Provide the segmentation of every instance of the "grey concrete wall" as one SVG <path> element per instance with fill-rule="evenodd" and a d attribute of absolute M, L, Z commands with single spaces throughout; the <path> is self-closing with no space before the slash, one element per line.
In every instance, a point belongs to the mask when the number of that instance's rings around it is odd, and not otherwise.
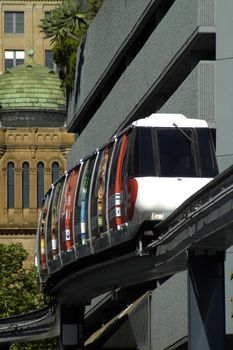
<path fill-rule="evenodd" d="M 197 118 L 207 120 L 209 127 L 216 127 L 215 119 L 215 92 L 214 88 L 215 72 L 215 62 L 211 61 L 201 61 L 175 92 L 169 99 L 162 107 L 158 112 L 169 113 L 181 113 L 190 118 Z"/>
<path fill-rule="evenodd" d="M 232 18 L 233 12 L 233 4 L 232 0 L 222 0 L 220 1 L 216 1 L 216 76 L 216 114 L 217 136 L 217 150 L 218 162 L 221 170 L 223 170 L 233 163 L 233 40 L 232 42 L 233 24 Z"/>
<path fill-rule="evenodd" d="M 81 81 L 81 86 L 77 107 L 71 111 L 80 109 L 88 96 L 98 83 L 106 74 L 114 59 L 127 44 L 136 28 L 140 23 L 147 11 L 150 11 L 151 6 L 159 0 L 135 0 L 131 1 L 123 0 L 106 0 L 103 4 L 97 16 L 88 31 L 85 46 L 84 54 L 82 58 L 83 62 L 81 74 L 79 78 Z M 73 113 L 69 113 L 68 118 L 68 124 L 73 117 Z M 78 53 L 78 61 L 82 55 L 80 47 Z M 78 93 L 76 88 L 74 96 Z"/>
<path fill-rule="evenodd" d="M 151 330 L 152 350 L 160 350 L 165 349 L 175 343 L 179 340 L 187 336 L 188 332 L 188 325 L 187 318 L 188 314 L 187 307 L 187 272 L 182 272 L 175 275 L 153 292 L 151 302 Z"/>
<path fill-rule="evenodd" d="M 221 171 L 233 164 L 233 132 L 232 134 L 233 126 L 233 63 L 233 58 L 226 58 L 226 60 L 220 60 L 216 62 L 216 128 L 217 132 L 216 136 L 217 146 L 217 153 L 218 163 Z"/>
<path fill-rule="evenodd" d="M 134 114 L 139 107 L 144 103 L 145 99 L 157 85 L 161 82 L 166 71 L 168 71 L 187 46 L 188 42 L 194 38 L 201 31 L 212 31 L 214 24 L 214 3 L 209 0 L 201 0 L 197 1 L 189 0 L 177 0 L 173 5 L 154 31 L 141 50 L 121 77 L 78 139 L 68 156 L 68 164 L 71 165 L 79 158 L 91 152 L 106 141 L 126 118 Z M 83 68 L 85 71 L 86 80 L 82 79 L 81 88 L 85 91 L 83 101 L 91 87 L 87 89 L 85 86 L 90 79 L 92 88 L 94 88 L 94 83 L 84 61 Z M 95 56 L 90 46 L 86 46 L 85 51 L 89 52 L 88 56 L 92 57 L 89 62 L 89 65 L 95 65 Z M 94 26 L 92 30 L 96 35 L 96 39 L 103 36 L 99 28 Z M 76 109 L 79 109 L 82 101 L 78 100 Z M 120 32 L 121 26 L 119 21 L 118 25 Z M 109 4 L 113 0 L 108 0 Z M 133 3 L 128 1 L 127 4 Z"/>
<path fill-rule="evenodd" d="M 231 277 L 233 273 L 233 247 L 232 247 L 227 250 L 226 254 L 225 269 L 225 303 L 226 309 L 225 307 L 226 317 L 226 334 L 232 334 L 233 332 L 233 286 L 232 277 Z"/>
<path fill-rule="evenodd" d="M 233 10 L 233 4 L 232 0 L 223 0 L 219 1 L 216 1 L 216 82 L 215 86 L 216 94 L 215 108 L 216 128 L 216 142 L 218 162 L 221 171 L 229 166 L 233 164 L 233 40 L 232 42 L 233 24 L 232 18 Z M 231 274 L 233 271 L 233 247 L 228 249 L 226 256 L 225 269 L 226 309 L 226 330 L 227 334 L 233 334 L 232 304 L 231 300 L 233 296 L 233 283 L 231 279 Z"/>

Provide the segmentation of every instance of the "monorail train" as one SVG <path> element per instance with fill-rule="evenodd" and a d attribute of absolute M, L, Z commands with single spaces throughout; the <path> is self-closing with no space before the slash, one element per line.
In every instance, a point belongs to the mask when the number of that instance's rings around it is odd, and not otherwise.
<path fill-rule="evenodd" d="M 115 135 L 109 142 L 85 158 L 80 160 L 76 165 L 62 176 L 49 190 L 44 198 L 37 231 L 36 256 L 39 275 L 42 283 L 46 281 L 50 275 L 63 268 L 63 266 L 87 256 L 96 254 L 139 237 L 143 230 L 149 230 L 154 225 L 164 219 L 186 199 L 217 175 L 218 171 L 212 139 L 206 121 L 187 118 L 183 115 L 173 114 L 152 114 L 151 116 L 134 122 L 124 130 Z"/>

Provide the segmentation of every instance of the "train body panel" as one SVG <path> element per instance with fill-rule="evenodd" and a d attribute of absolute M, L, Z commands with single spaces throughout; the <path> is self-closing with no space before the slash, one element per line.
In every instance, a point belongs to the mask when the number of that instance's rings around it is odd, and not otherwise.
<path fill-rule="evenodd" d="M 154 114 L 147 118 L 136 121 L 127 128 L 116 135 L 106 144 L 87 157 L 83 159 L 59 179 L 51 188 L 45 196 L 38 224 L 36 244 L 36 253 L 39 276 L 42 283 L 46 282 L 50 275 L 57 272 L 65 265 L 82 258 L 97 254 L 111 248 L 116 245 L 120 245 L 141 235 L 141 228 L 145 223 L 153 225 L 157 222 L 165 218 L 185 200 L 207 183 L 217 174 L 216 159 L 209 129 L 206 122 L 202 120 L 189 119 L 181 115 L 173 114 Z"/>
<path fill-rule="evenodd" d="M 164 219 L 174 210 L 195 192 L 208 183 L 212 178 L 170 178 L 150 177 L 145 178 L 138 178 L 134 179 L 138 182 L 138 189 L 137 198 L 134 210 L 132 221 L 135 222 L 141 223 L 145 221 L 160 221 Z"/>

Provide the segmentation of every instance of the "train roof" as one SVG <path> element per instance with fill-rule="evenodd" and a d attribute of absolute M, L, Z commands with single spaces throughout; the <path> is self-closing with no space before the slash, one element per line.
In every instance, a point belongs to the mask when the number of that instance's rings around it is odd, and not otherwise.
<path fill-rule="evenodd" d="M 191 128 L 207 128 L 208 126 L 207 122 L 205 120 L 188 118 L 181 114 L 158 113 L 153 113 L 148 117 L 141 119 L 137 120 L 131 124 L 137 127 L 172 127 Z"/>

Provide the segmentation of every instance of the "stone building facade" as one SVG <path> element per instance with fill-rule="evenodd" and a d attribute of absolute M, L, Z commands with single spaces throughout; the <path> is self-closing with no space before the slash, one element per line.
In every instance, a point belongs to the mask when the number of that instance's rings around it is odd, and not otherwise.
<path fill-rule="evenodd" d="M 52 68 L 53 66 L 51 46 L 50 40 L 42 38 L 44 36 L 39 27 L 44 16 L 62 2 L 61 0 L 1 0 L 0 3 L 0 75 L 8 68 L 20 63 L 24 63 L 26 56 L 26 52 L 30 49 L 34 49 L 36 62 L 40 64 L 44 64 Z"/>
<path fill-rule="evenodd" d="M 34 251 L 34 235 L 36 231 L 38 216 L 40 212 L 41 203 L 44 194 L 59 175 L 65 171 L 67 153 L 74 141 L 74 135 L 67 133 L 65 126 L 66 111 L 65 106 L 65 95 L 60 86 L 59 76 L 52 70 L 43 65 L 35 64 L 31 56 L 26 64 L 19 65 L 0 76 L 0 121 L 1 125 L 0 132 L 0 242 L 6 242 L 18 240 L 25 242 L 25 246 L 33 257 Z"/>

